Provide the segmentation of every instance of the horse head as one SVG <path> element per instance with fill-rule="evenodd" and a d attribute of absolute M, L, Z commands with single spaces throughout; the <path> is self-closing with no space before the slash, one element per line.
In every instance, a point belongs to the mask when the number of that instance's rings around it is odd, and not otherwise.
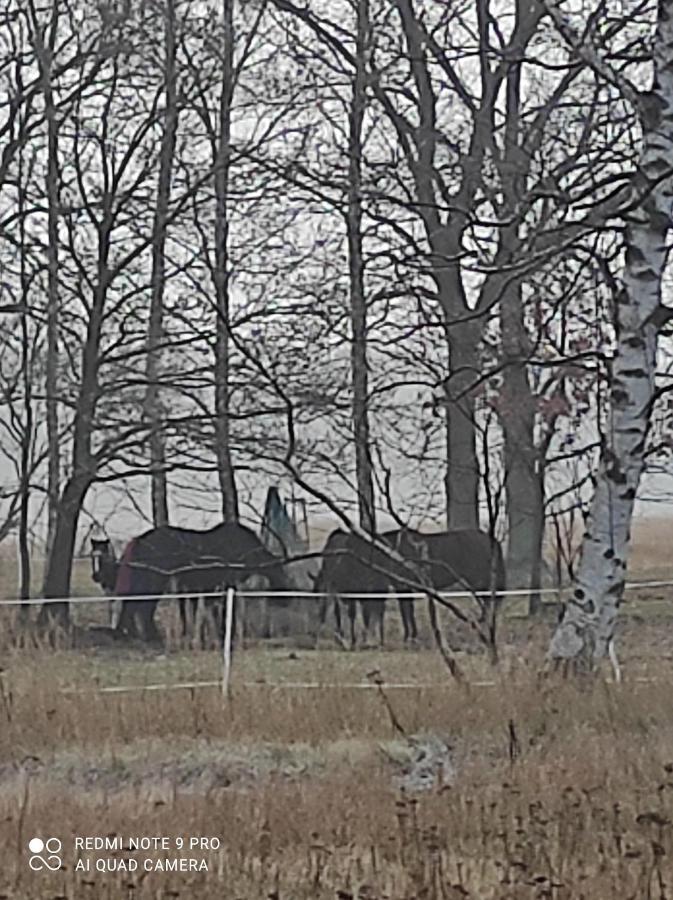
<path fill-rule="evenodd" d="M 422 534 L 407 529 L 405 536 L 412 555 L 420 560 L 425 561 L 429 561 L 429 551 L 426 539 Z"/>
<path fill-rule="evenodd" d="M 113 547 L 109 539 L 91 539 L 91 548 L 92 579 L 102 587 L 107 592 L 112 592 L 114 589 L 114 583 L 116 578 L 117 566 L 117 562 Z"/>

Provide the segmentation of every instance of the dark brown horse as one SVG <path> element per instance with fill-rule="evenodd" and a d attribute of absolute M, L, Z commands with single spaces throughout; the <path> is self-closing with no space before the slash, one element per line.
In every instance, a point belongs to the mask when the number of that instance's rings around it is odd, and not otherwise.
<path fill-rule="evenodd" d="M 166 526 L 155 528 L 134 539 L 127 545 L 120 563 L 115 589 L 117 595 L 127 597 L 138 596 L 138 600 L 126 599 L 117 629 L 130 635 L 152 640 L 158 637 L 154 616 L 158 600 L 139 598 L 163 594 L 170 585 L 185 594 L 198 595 L 223 592 L 227 587 L 236 587 L 252 575 L 264 575 L 273 590 L 286 591 L 289 587 L 282 561 L 266 550 L 255 533 L 239 523 L 224 523 L 206 531 L 202 531 Z M 183 627 L 187 619 L 182 606 Z"/>
<path fill-rule="evenodd" d="M 316 589 L 333 598 L 338 637 L 342 638 L 339 595 L 351 593 L 368 593 L 385 594 L 391 589 L 398 593 L 412 593 L 425 587 L 438 591 L 453 589 L 498 596 L 505 588 L 505 569 L 502 551 L 498 541 L 480 530 L 458 530 L 426 534 L 407 527 L 382 533 L 379 538 L 403 561 L 393 559 L 386 551 L 360 536 L 340 530 L 332 532 L 323 550 L 323 563 L 316 581 Z M 378 622 L 380 639 L 383 644 L 384 600 L 364 600 L 360 601 L 366 635 L 372 622 Z M 399 599 L 405 642 L 418 638 L 413 599 Z M 355 645 L 357 601 L 346 597 L 343 601 L 349 618 L 351 647 Z M 489 597 L 478 598 L 484 617 L 489 608 Z M 328 605 L 327 599 L 323 602 L 321 618 L 324 622 Z"/>
<path fill-rule="evenodd" d="M 501 546 L 497 540 L 481 530 L 455 530 L 433 533 L 422 533 L 408 527 L 384 533 L 381 538 L 410 564 L 408 573 L 404 573 L 404 581 L 400 580 L 394 586 L 398 592 L 409 592 L 411 588 L 403 586 L 407 580 L 431 587 L 435 591 L 465 591 L 475 594 L 487 594 L 477 598 L 483 618 L 490 612 L 495 613 L 492 598 L 497 604 L 506 585 L 504 560 Z M 399 600 L 405 636 L 415 638 L 417 633 L 413 601 Z"/>
<path fill-rule="evenodd" d="M 350 643 L 353 648 L 356 643 L 356 618 L 358 601 L 351 598 L 340 598 L 342 594 L 357 593 L 387 594 L 391 580 L 386 570 L 390 567 L 388 555 L 365 538 L 337 529 L 331 533 L 322 551 L 323 561 L 315 582 L 315 591 L 325 594 L 321 604 L 321 623 L 325 621 L 330 599 L 332 600 L 336 623 L 337 638 L 343 641 L 340 602 L 344 603 L 350 622 Z M 384 642 L 384 597 L 377 599 L 359 601 L 365 629 L 365 641 L 371 624 L 378 623 L 380 644 Z"/>

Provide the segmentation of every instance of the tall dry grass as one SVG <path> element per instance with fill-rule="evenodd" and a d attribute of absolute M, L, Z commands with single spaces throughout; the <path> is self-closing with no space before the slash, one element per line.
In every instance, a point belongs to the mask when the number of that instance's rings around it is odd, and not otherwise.
<path fill-rule="evenodd" d="M 461 662 L 471 681 L 494 681 L 494 686 L 463 689 L 448 681 L 440 661 L 432 652 L 343 653 L 256 649 L 237 656 L 232 696 L 225 705 L 217 688 L 121 694 L 97 694 L 97 686 L 217 679 L 220 669 L 219 655 L 88 646 L 62 652 L 2 642 L 0 656 L 0 900 L 200 898 L 204 900 L 413 900 L 543 900 L 673 899 L 673 707 L 670 701 L 673 660 L 668 594 L 630 598 L 621 628 L 626 683 L 618 686 L 537 679 L 549 630 L 505 619 L 501 668 L 493 672 L 478 655 L 462 654 Z M 107 835 L 217 836 L 221 850 L 196 854 L 209 862 L 207 873 L 75 872 L 74 836 Z M 399 785 L 427 734 L 449 745 L 455 774 L 422 793 L 404 792 Z M 658 578 L 667 573 L 666 528 L 650 525 L 636 530 L 634 573 Z M 26 842 L 33 836 L 58 836 L 63 842 L 63 868 L 57 873 L 31 872 Z M 336 685 L 363 682 L 374 669 L 386 680 L 437 685 L 382 693 L 335 686 L 309 690 L 278 688 L 271 684 L 307 681 Z M 456 629 L 448 636 L 455 648 L 469 648 L 468 636 Z M 133 853 L 84 853 L 82 858 L 132 859 Z M 78 575 L 77 592 L 91 592 L 86 565 Z M 10 565 L 5 565 L 0 593 L 12 594 Z M 639 684 L 635 675 L 657 680 Z"/>
<path fill-rule="evenodd" d="M 532 668 L 512 663 L 491 688 L 460 689 L 451 683 L 410 691 L 361 691 L 338 687 L 308 691 L 236 686 L 226 705 L 217 690 L 132 694 L 63 693 L 62 685 L 85 687 L 86 677 L 110 678 L 113 657 L 97 670 L 88 657 L 25 652 L 5 657 L 0 694 L 0 897 L 33 900 L 48 898 L 313 898 L 416 900 L 423 898 L 659 898 L 670 897 L 673 883 L 673 710 L 668 683 L 609 685 L 538 681 Z M 201 854 L 211 863 L 209 872 L 186 874 L 75 873 L 75 835 L 216 835 L 223 849 Z M 397 779 L 410 760 L 409 749 L 429 733 L 449 744 L 456 777 L 421 794 L 402 793 Z M 329 679 L 352 683 L 373 662 L 386 675 L 405 665 L 404 677 L 441 678 L 433 656 L 412 654 L 329 656 Z M 27 839 L 54 834 L 64 842 L 64 868 L 53 875 L 28 870 Z M 275 663 L 260 652 L 249 654 L 240 677 L 249 679 L 258 665 L 270 676 Z M 275 658 L 281 682 L 299 660 L 279 653 Z M 133 855 L 123 852 L 102 854 L 126 860 Z"/>

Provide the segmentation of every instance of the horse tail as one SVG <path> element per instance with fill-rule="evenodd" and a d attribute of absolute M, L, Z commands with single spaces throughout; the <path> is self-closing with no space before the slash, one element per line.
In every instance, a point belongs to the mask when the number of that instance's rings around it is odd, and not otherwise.
<path fill-rule="evenodd" d="M 133 585 L 133 568 L 131 564 L 135 548 L 136 540 L 132 539 L 125 548 L 119 563 L 114 589 L 114 593 L 118 596 L 125 596 L 132 593 Z"/>

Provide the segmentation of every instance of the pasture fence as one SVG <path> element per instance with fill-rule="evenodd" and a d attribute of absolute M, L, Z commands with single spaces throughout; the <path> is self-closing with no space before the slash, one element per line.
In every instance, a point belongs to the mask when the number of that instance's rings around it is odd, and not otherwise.
<path fill-rule="evenodd" d="M 222 642 L 222 672 L 220 680 L 136 685 L 120 685 L 82 689 L 76 688 L 62 689 L 65 694 L 97 693 L 102 694 L 120 694 L 140 692 L 191 690 L 205 688 L 219 688 L 225 701 L 229 695 L 232 667 L 234 628 L 234 612 L 237 599 L 286 598 L 303 598 L 324 599 L 331 596 L 326 592 L 305 591 L 241 590 L 229 588 L 223 591 L 198 594 L 203 599 L 223 599 L 225 612 Z M 0 598 L 0 607 L 40 606 L 52 604 L 93 604 L 130 601 L 156 601 L 185 599 L 186 594 L 181 593 L 113 596 L 104 595 L 52 598 Z M 346 690 L 378 690 L 382 686 L 376 682 L 341 682 L 337 683 L 311 682 L 278 682 L 274 683 L 242 681 L 239 685 L 246 688 L 261 688 L 277 690 L 318 690 L 328 688 Z M 352 600 L 378 600 L 383 602 L 392 598 L 419 601 L 427 599 L 427 594 L 420 592 L 370 593 L 340 593 L 341 598 Z M 533 593 L 560 598 L 569 593 L 571 585 L 553 588 L 529 589 L 511 589 L 498 592 L 501 597 L 527 597 Z M 443 688 L 447 683 L 385 682 L 385 690 L 415 690 Z M 627 582 L 624 587 L 625 591 L 656 589 L 673 587 L 673 579 Z M 491 597 L 493 592 L 451 591 L 436 591 L 436 596 L 447 599 L 470 599 L 476 597 Z M 615 654 L 613 642 L 608 649 L 616 683 L 621 682 L 621 672 Z M 497 682 L 493 680 L 471 682 L 471 687 L 484 688 L 497 686 Z M 656 683 L 656 678 L 636 677 L 631 680 L 637 683 Z"/>
<path fill-rule="evenodd" d="M 122 601 L 142 601 L 179 600 L 191 595 L 185 591 L 178 593 L 147 594 L 131 595 L 101 595 L 48 598 L 0 598 L 0 606 L 44 605 L 49 604 L 83 604 L 108 603 L 112 600 Z M 242 599 L 271 597 L 276 598 L 307 598 L 324 599 L 332 595 L 324 592 L 293 590 L 282 591 L 266 590 L 243 590 L 235 589 L 235 596 Z M 426 600 L 428 595 L 423 592 L 371 592 L 351 592 L 339 594 L 340 598 L 352 600 L 376 600 L 405 599 L 415 601 Z M 569 584 L 560 587 L 533 589 L 525 588 L 497 591 L 498 597 L 526 597 L 532 594 L 560 597 L 569 593 L 573 589 Z M 492 597 L 492 591 L 464 591 L 433 591 L 433 594 L 443 599 L 471 599 L 475 597 Z M 673 587 L 673 579 L 661 580 L 627 582 L 624 587 L 626 591 Z M 197 593 L 199 597 L 206 599 L 221 599 L 227 595 L 225 591 Z"/>

